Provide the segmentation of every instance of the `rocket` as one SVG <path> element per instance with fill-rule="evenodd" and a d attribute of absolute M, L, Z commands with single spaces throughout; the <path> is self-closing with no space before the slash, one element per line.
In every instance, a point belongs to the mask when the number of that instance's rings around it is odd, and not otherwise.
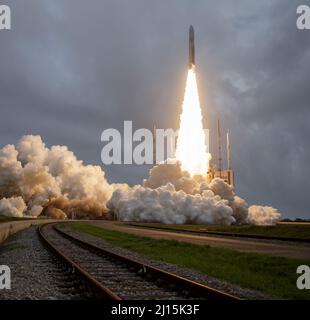
<path fill-rule="evenodd" d="M 194 29 L 192 25 L 191 25 L 189 29 L 189 69 L 194 69 L 195 65 L 195 52 L 194 35 Z"/>

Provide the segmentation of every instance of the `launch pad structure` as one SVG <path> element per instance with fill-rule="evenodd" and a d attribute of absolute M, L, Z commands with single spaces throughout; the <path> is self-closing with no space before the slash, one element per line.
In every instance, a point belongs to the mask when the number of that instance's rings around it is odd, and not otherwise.
<path fill-rule="evenodd" d="M 227 131 L 226 136 L 226 169 L 223 169 L 222 164 L 222 146 L 221 135 L 220 120 L 218 120 L 217 123 L 217 138 L 218 158 L 218 162 L 217 166 L 211 163 L 211 160 L 209 164 L 209 169 L 207 173 L 207 178 L 210 183 L 214 178 L 220 178 L 222 179 L 230 185 L 234 186 L 235 185 L 234 180 L 234 172 L 231 166 L 231 155 L 230 140 L 230 136 L 229 131 Z"/>
<path fill-rule="evenodd" d="M 227 168 L 223 169 L 222 164 L 222 144 L 221 137 L 220 122 L 218 119 L 217 126 L 217 136 L 218 160 L 217 164 L 213 164 L 210 159 L 208 172 L 206 173 L 207 181 L 210 182 L 215 178 L 220 178 L 230 185 L 235 186 L 234 172 L 231 165 L 231 157 L 230 138 L 229 131 L 227 131 L 226 136 L 226 167 Z M 153 165 L 156 165 L 156 127 L 154 124 L 153 131 Z M 174 141 L 168 142 L 166 143 L 177 143 Z"/>

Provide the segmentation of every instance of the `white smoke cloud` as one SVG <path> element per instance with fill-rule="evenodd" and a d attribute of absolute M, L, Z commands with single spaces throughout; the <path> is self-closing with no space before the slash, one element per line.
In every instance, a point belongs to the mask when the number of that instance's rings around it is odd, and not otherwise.
<path fill-rule="evenodd" d="M 118 214 L 120 220 L 129 221 L 160 222 L 170 224 L 181 224 L 185 223 L 198 224 L 213 224 L 230 225 L 236 221 L 233 215 L 233 210 L 229 205 L 229 201 L 215 194 L 208 185 L 207 181 L 201 176 L 191 177 L 188 172 L 182 170 L 180 162 L 170 159 L 169 160 L 151 168 L 149 177 L 143 181 L 143 186 L 138 185 L 132 188 L 126 185 L 116 186 L 112 198 L 108 201 L 107 206 Z M 222 180 L 217 178 L 213 185 L 215 190 L 229 195 L 233 198 L 231 187 Z"/>
<path fill-rule="evenodd" d="M 12 197 L 10 198 L 2 198 L 0 201 L 0 215 L 8 216 L 13 217 L 22 217 L 24 212 L 26 208 L 26 205 L 22 197 Z"/>
<path fill-rule="evenodd" d="M 14 145 L 8 145 L 1 149 L 0 150 L 0 197 L 10 196 L 11 195 L 20 193 L 19 186 L 20 181 L 22 176 L 22 168 L 21 164 L 17 159 L 18 153 Z"/>
<path fill-rule="evenodd" d="M 43 209 L 43 207 L 39 205 L 33 205 L 29 211 L 29 213 L 28 211 L 29 216 L 36 217 L 38 217 L 41 213 Z"/>
<path fill-rule="evenodd" d="M 257 216 L 252 213 L 249 218 L 248 204 L 245 200 L 234 194 L 233 187 L 229 185 L 223 180 L 219 178 L 214 179 L 209 183 L 203 176 L 197 176 L 191 177 L 188 172 L 182 170 L 180 162 L 170 160 L 153 167 L 150 171 L 149 177 L 145 179 L 142 186 L 136 186 L 132 188 L 127 185 L 122 185 L 116 186 L 112 198 L 108 201 L 107 206 L 118 214 L 120 220 L 129 221 L 162 222 L 160 223 L 175 224 L 191 223 L 194 224 L 212 224 L 229 225 L 233 223 L 241 224 L 244 223 L 261 224 L 263 220 L 267 224 L 275 224 L 278 220 L 273 211 L 265 209 L 262 213 L 263 218 L 258 211 Z"/>
<path fill-rule="evenodd" d="M 106 180 L 104 173 L 99 166 L 83 165 L 82 161 L 76 159 L 75 155 L 64 146 L 54 146 L 49 149 L 45 145 L 40 136 L 27 135 L 22 137 L 19 141 L 16 147 L 12 145 L 8 145 L 0 150 L 0 198 L 7 197 L 13 204 L 16 196 L 23 200 L 27 207 L 22 212 L 18 208 L 18 216 L 24 214 L 35 217 L 44 214 L 44 210 L 51 205 L 56 209 L 58 204 L 65 207 L 69 215 L 73 210 L 71 204 L 74 209 L 76 215 L 87 216 L 101 216 L 107 211 L 106 204 L 107 200 L 112 196 L 113 189 Z M 7 215 L 17 215 L 17 210 L 13 205 L 7 206 L 4 214 L 4 210 L 0 213 Z M 55 210 L 47 210 L 47 214 L 53 217 L 53 212 L 57 212 L 56 216 L 67 217 L 64 212 L 61 214 Z M 58 203 L 55 199 L 61 199 Z"/>
<path fill-rule="evenodd" d="M 182 190 L 176 191 L 173 184 L 169 183 L 164 186 L 154 189 L 152 189 L 141 186 L 122 188 L 117 189 L 113 194 L 107 205 L 118 213 L 120 220 L 127 221 L 159 222 L 169 224 L 182 224 L 186 223 L 197 224 L 216 224 L 229 225 L 235 221 L 232 215 L 233 211 L 228 205 L 228 201 L 214 195 L 213 191 L 206 190 L 199 194 L 191 195 L 186 193 Z"/>
<path fill-rule="evenodd" d="M 223 179 L 218 178 L 214 178 L 209 185 L 209 187 L 215 194 L 220 196 L 222 198 L 228 200 L 233 200 L 234 196 L 233 187 L 225 182 Z"/>
<path fill-rule="evenodd" d="M 8 145 L 0 150 L 0 215 L 20 217 L 24 215 L 35 217 L 42 215 L 62 219 L 73 216 L 77 218 L 94 218 L 105 216 L 109 208 L 118 214 L 120 219 L 126 221 L 140 221 L 170 223 L 214 224 L 229 225 L 233 223 L 270 224 L 276 223 L 280 218 L 280 214 L 274 209 L 270 207 L 253 206 L 249 208 L 245 200 L 235 195 L 232 187 L 219 178 L 213 179 L 210 183 L 201 175 L 191 177 L 188 172 L 182 170 L 180 162 L 172 159 L 152 168 L 148 178 L 144 180 L 142 185 L 131 187 L 126 184 L 109 184 L 100 166 L 85 165 L 65 146 L 53 146 L 47 149 L 40 136 L 27 135 L 22 137 L 16 145 Z"/>
<path fill-rule="evenodd" d="M 277 223 L 280 219 L 281 218 L 281 214 L 275 208 L 267 206 L 262 206 L 254 205 L 249 207 L 248 212 L 248 217 L 247 222 L 251 224 L 260 225 L 273 225 Z"/>
<path fill-rule="evenodd" d="M 248 214 L 248 205 L 246 201 L 238 196 L 235 195 L 230 201 L 229 204 L 230 206 L 233 210 L 233 215 L 235 219 L 237 224 L 241 224 L 247 222 Z"/>
<path fill-rule="evenodd" d="M 187 193 L 191 194 L 199 192 L 199 180 L 200 176 L 196 176 L 195 178 L 191 178 L 188 172 L 181 170 L 181 163 L 174 159 L 170 159 L 150 169 L 149 177 L 143 181 L 143 186 L 154 189 L 165 185 L 170 182 L 174 187 L 176 191 L 182 190 Z"/>

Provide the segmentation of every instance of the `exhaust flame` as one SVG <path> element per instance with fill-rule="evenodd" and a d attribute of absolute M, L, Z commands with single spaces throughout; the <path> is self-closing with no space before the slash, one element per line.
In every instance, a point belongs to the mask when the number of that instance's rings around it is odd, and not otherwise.
<path fill-rule="evenodd" d="M 207 151 L 205 142 L 206 138 L 202 123 L 202 116 L 195 73 L 193 68 L 188 71 L 184 100 L 180 120 L 180 128 L 177 142 L 176 157 L 182 164 L 182 169 L 188 171 L 191 176 L 198 175 L 205 175 L 208 171 L 210 155 Z"/>

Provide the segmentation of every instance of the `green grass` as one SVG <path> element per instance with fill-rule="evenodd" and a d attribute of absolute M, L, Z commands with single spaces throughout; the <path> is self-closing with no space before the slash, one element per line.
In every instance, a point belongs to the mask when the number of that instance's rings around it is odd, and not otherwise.
<path fill-rule="evenodd" d="M 218 226 L 196 225 L 178 225 L 160 224 L 156 224 L 152 223 L 148 224 L 143 223 L 138 225 L 145 226 L 150 226 L 163 229 L 176 229 L 185 230 L 208 231 L 227 232 L 231 233 L 240 234 L 265 235 L 266 236 L 289 237 L 293 238 L 310 239 L 310 225 L 303 224 L 297 225 L 292 225 L 280 224 L 273 226 L 258 226 L 252 225 L 230 226 Z"/>
<path fill-rule="evenodd" d="M 244 253 L 229 249 L 219 248 L 215 248 L 170 240 L 157 240 L 145 237 L 136 236 L 125 233 L 103 229 L 95 226 L 84 223 L 75 223 L 70 225 L 72 229 L 76 231 L 90 234 L 104 239 L 117 246 L 137 252 L 151 258 L 186 267 L 241 286 L 247 288 L 257 290 L 265 293 L 273 297 L 292 299 L 310 299 L 310 292 L 306 290 L 298 290 L 296 287 L 296 281 L 297 277 L 296 270 L 297 266 L 304 264 L 310 265 L 310 261 L 304 261 L 253 253 Z"/>

